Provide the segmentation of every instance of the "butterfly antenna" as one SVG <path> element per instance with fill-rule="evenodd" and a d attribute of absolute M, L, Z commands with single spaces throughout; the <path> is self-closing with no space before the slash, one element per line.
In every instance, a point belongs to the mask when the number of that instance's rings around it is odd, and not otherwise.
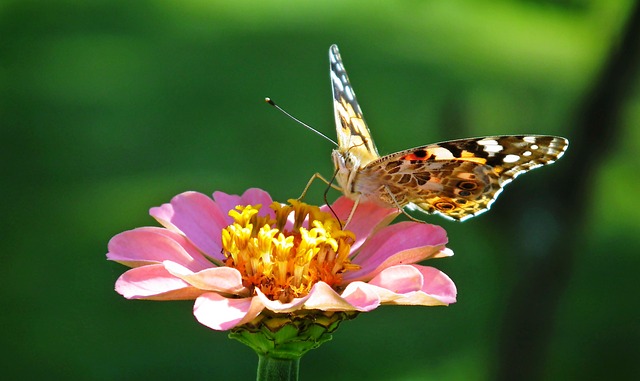
<path fill-rule="evenodd" d="M 338 146 L 338 144 L 334 141 L 324 134 L 303 122 L 290 114 L 275 103 L 272 99 L 267 97 L 265 100 L 267 103 L 274 107 L 281 112 L 298 123 L 322 137 L 324 138 L 333 144 L 333 145 Z"/>

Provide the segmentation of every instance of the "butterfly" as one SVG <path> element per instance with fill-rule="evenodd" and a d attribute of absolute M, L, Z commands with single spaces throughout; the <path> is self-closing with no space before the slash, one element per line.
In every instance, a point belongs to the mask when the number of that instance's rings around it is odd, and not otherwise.
<path fill-rule="evenodd" d="M 361 201 L 373 201 L 386 206 L 414 209 L 430 214 L 437 214 L 451 220 L 464 221 L 488 210 L 506 185 L 518 176 L 535 168 L 552 163 L 560 158 L 568 147 L 568 140 L 561 137 L 537 135 L 514 135 L 481 137 L 447 141 L 409 149 L 381 157 L 371 136 L 347 74 L 337 46 L 332 44 L 329 51 L 334 110 L 338 140 L 338 147 L 331 153 L 336 171 L 336 179 L 343 193 L 357 203 Z"/>

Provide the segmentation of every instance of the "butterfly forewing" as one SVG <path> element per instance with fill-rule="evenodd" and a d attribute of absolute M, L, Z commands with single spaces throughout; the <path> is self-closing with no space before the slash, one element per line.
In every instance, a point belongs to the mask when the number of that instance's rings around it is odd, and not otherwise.
<path fill-rule="evenodd" d="M 365 122 L 354 92 L 346 72 L 337 45 L 332 45 L 329 52 L 330 64 L 330 72 L 333 92 L 334 106 L 334 110 L 339 148 L 343 153 L 348 151 L 359 159 L 361 165 L 380 157 L 373 141 L 369 130 Z"/>
<path fill-rule="evenodd" d="M 521 174 L 535 168 L 552 163 L 562 156 L 568 145 L 568 141 L 561 137 L 533 135 L 496 136 L 448 141 L 416 148 L 380 157 L 373 141 L 350 83 L 336 45 L 330 47 L 330 69 L 333 88 L 334 106 L 339 147 L 334 152 L 334 160 L 337 171 L 336 177 L 344 193 L 350 198 L 368 200 L 390 206 L 415 208 L 427 213 L 435 213 L 454 220 L 463 221 L 488 210 L 505 185 Z"/>

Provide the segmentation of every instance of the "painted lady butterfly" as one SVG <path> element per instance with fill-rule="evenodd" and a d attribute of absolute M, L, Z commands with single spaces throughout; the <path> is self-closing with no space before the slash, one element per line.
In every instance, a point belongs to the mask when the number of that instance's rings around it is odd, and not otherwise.
<path fill-rule="evenodd" d="M 380 157 L 364 119 L 346 72 L 337 45 L 332 45 L 329 50 L 330 66 L 338 144 L 332 155 L 336 170 L 336 177 L 342 191 L 348 197 L 356 201 L 374 201 L 388 206 L 407 207 L 431 214 L 437 214 L 452 220 L 463 221 L 487 211 L 505 186 L 521 174 L 538 167 L 552 163 L 563 155 L 569 144 L 565 138 L 552 136 L 523 135 L 483 137 L 448 141 L 415 148 Z"/>

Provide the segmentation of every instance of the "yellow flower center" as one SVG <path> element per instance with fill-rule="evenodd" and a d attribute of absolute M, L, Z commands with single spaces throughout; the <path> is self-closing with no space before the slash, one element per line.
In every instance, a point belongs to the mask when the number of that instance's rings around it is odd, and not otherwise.
<path fill-rule="evenodd" d="M 259 205 L 238 206 L 228 214 L 236 221 L 222 230 L 222 240 L 223 252 L 226 258 L 225 264 L 240 271 L 244 286 L 253 290 L 258 287 L 268 298 L 286 303 L 307 294 L 315 283 L 322 281 L 335 288 L 340 284 L 344 272 L 360 268 L 350 262 L 349 253 L 356 236 L 350 231 L 342 230 L 340 223 L 331 214 L 323 212 L 317 207 L 294 200 L 289 200 L 289 206 L 275 202 L 270 206 L 275 212 L 275 219 L 265 216 L 258 216 Z M 291 228 L 286 227 L 287 219 L 293 212 L 293 224 Z"/>

